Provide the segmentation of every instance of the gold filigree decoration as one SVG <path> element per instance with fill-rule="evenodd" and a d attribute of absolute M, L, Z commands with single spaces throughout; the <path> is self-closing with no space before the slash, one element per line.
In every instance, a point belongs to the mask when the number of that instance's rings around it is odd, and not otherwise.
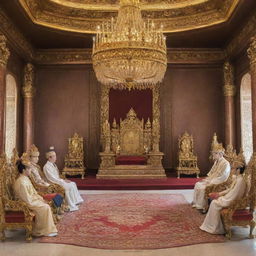
<path fill-rule="evenodd" d="M 256 64 L 256 36 L 255 36 L 251 38 L 251 42 L 250 46 L 247 51 L 248 53 L 248 58 L 249 56 L 251 66 L 255 64 Z"/>
<path fill-rule="evenodd" d="M 194 143 L 192 135 L 190 135 L 186 132 L 181 136 L 179 137 L 178 146 L 179 146 L 178 159 L 178 165 L 177 170 L 178 178 L 180 178 L 180 174 L 196 174 L 198 179 L 200 171 L 197 165 L 197 157 L 194 153 Z"/>
<path fill-rule="evenodd" d="M 23 96 L 27 98 L 33 97 L 35 93 L 35 89 L 33 85 L 34 83 L 35 73 L 34 66 L 30 63 L 29 63 L 25 66 L 24 70 L 24 74 L 23 89 L 22 87 L 23 92 Z"/>
<path fill-rule="evenodd" d="M 10 52 L 8 48 L 6 42 L 7 44 L 7 40 L 5 36 L 4 35 L 0 35 L 0 65 L 5 67 L 7 64 L 8 58 L 9 60 Z"/>
<path fill-rule="evenodd" d="M 83 180 L 85 171 L 84 160 L 84 155 L 83 142 L 83 138 L 81 137 L 76 133 L 74 133 L 73 137 L 68 139 L 69 144 L 68 145 L 68 153 L 65 157 L 65 166 L 62 172 L 63 176 L 70 175 L 74 175 L 81 174 Z"/>
<path fill-rule="evenodd" d="M 224 96 L 235 96 L 236 89 L 234 85 L 234 69 L 230 62 L 226 61 L 223 66 L 224 80 L 224 85 L 223 89 L 224 93 Z"/>

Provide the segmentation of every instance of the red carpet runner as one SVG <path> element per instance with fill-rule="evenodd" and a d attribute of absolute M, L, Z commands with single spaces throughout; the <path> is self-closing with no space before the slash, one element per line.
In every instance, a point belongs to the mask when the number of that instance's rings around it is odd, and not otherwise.
<path fill-rule="evenodd" d="M 106 194 L 90 195 L 84 196 L 85 201 L 81 206 L 79 211 L 66 214 L 57 226 L 60 234 L 56 237 L 45 237 L 40 239 L 40 242 L 68 244 L 95 248 L 110 249 L 147 249 L 168 248 L 202 243 L 225 242 L 224 236 L 212 235 L 202 231 L 199 228 L 205 216 L 200 214 L 197 210 L 192 209 L 190 205 L 181 194 L 148 194 L 124 193 L 122 194 Z"/>
<path fill-rule="evenodd" d="M 84 180 L 79 178 L 68 178 L 75 182 L 80 190 L 144 190 L 179 189 L 193 189 L 196 182 L 200 181 L 202 179 L 192 178 L 182 178 L 178 179 L 175 177 L 171 177 L 160 179 L 96 179 L 96 177 L 86 177 Z"/>

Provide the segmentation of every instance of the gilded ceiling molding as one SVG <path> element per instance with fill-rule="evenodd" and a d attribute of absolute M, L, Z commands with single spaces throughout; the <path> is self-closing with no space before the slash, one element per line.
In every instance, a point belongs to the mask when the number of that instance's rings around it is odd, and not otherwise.
<path fill-rule="evenodd" d="M 91 49 L 71 49 L 73 50 L 67 49 L 55 49 L 53 50 L 37 50 L 35 55 L 34 58 L 35 63 L 43 65 L 54 64 L 92 64 L 92 60 L 91 57 L 92 53 Z"/>
<path fill-rule="evenodd" d="M 12 22 L 9 17 L 7 17 L 5 13 L 0 6 L 0 31 L 7 37 L 8 41 L 13 48 L 16 49 L 18 54 L 22 56 L 25 60 L 30 61 L 33 59 L 34 52 L 34 48 L 32 46 L 28 41 L 16 27 Z"/>
<path fill-rule="evenodd" d="M 232 39 L 226 48 L 227 55 L 230 56 L 235 56 L 241 52 L 246 47 L 249 45 L 251 37 L 255 35 L 256 33 L 256 10 L 248 21 L 243 27 L 239 33 Z"/>
<path fill-rule="evenodd" d="M 7 46 L 7 40 L 5 36 L 4 35 L 0 35 L 0 66 L 6 67 L 10 54 L 10 52 Z"/>
<path fill-rule="evenodd" d="M 117 13 L 119 0 L 104 0 L 90 1 L 68 0 L 20 0 L 18 1 L 32 21 L 36 24 L 59 30 L 69 31 L 81 33 L 95 33 L 97 25 L 101 24 L 103 20 L 109 19 L 117 16 Z M 168 0 L 164 1 L 156 0 L 142 0 L 141 8 L 143 17 L 153 19 L 157 25 L 164 24 L 164 33 L 178 32 L 202 28 L 226 22 L 231 16 L 238 5 L 240 0 L 196 0 L 186 1 Z"/>
<path fill-rule="evenodd" d="M 34 96 L 35 92 L 34 83 L 35 75 L 35 71 L 34 66 L 30 63 L 29 63 L 25 66 L 24 71 L 24 78 L 22 91 L 23 93 L 23 97 L 26 98 L 30 98 Z"/>
<path fill-rule="evenodd" d="M 226 56 L 225 52 L 221 49 L 210 49 L 212 48 L 206 49 L 187 49 L 182 48 L 178 49 L 169 49 L 168 52 L 168 61 L 166 61 L 170 64 L 200 64 L 223 63 L 226 57 Z"/>
<path fill-rule="evenodd" d="M 225 52 L 220 49 L 186 49 L 180 48 L 182 49 L 168 49 L 168 64 L 202 64 L 223 63 L 226 58 Z M 41 65 L 62 64 L 92 64 L 91 53 L 92 55 L 91 49 L 55 49 L 53 50 L 38 50 L 35 54 L 34 58 L 34 62 Z"/>

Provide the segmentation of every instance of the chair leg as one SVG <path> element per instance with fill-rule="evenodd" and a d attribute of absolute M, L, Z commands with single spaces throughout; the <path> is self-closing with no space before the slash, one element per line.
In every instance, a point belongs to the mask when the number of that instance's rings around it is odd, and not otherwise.
<path fill-rule="evenodd" d="M 230 240 L 232 235 L 231 230 L 231 226 L 225 226 L 225 230 L 226 232 L 225 236 Z"/>
<path fill-rule="evenodd" d="M 250 231 L 249 238 L 252 239 L 254 238 L 254 235 L 252 234 L 255 227 L 255 223 L 253 220 L 250 224 Z"/>
<path fill-rule="evenodd" d="M 32 239 L 32 225 L 30 225 L 26 227 L 26 241 L 30 242 Z"/>
<path fill-rule="evenodd" d="M 5 236 L 5 231 L 3 227 L 1 225 L 0 230 L 0 239 L 1 241 L 5 241 L 6 237 Z"/>

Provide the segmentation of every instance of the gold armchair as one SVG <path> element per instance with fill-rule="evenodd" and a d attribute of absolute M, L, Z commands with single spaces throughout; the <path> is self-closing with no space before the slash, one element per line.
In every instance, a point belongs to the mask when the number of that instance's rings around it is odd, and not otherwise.
<path fill-rule="evenodd" d="M 81 174 L 83 180 L 84 178 L 85 171 L 84 160 L 83 138 L 81 137 L 76 133 L 75 133 L 72 138 L 68 138 L 69 144 L 68 149 L 68 153 L 65 158 L 65 166 L 62 172 L 62 176 L 66 177 L 66 175 L 76 175 Z"/>
<path fill-rule="evenodd" d="M 177 170 L 178 178 L 180 178 L 180 174 L 196 174 L 198 179 L 200 171 L 197 165 L 197 157 L 194 153 L 193 144 L 193 137 L 186 132 L 182 135 L 184 136 L 179 137 L 179 143 L 178 141 L 179 146 L 178 161 L 178 165 Z"/>
<path fill-rule="evenodd" d="M 34 214 L 28 207 L 26 203 L 20 200 L 15 199 L 13 188 L 14 183 L 18 174 L 16 166 L 16 161 L 18 158 L 16 150 L 13 155 L 12 160 L 10 164 L 7 163 L 6 155 L 0 155 L 0 183 L 1 187 L 0 214 L 1 223 L 0 221 L 0 227 L 1 241 L 5 240 L 5 229 L 11 229 L 22 228 L 26 229 L 26 240 L 29 241 L 32 239 L 32 230 L 33 224 Z"/>
<path fill-rule="evenodd" d="M 221 209 L 221 215 L 224 227 L 226 232 L 226 235 L 230 240 L 231 236 L 231 226 L 250 226 L 250 231 L 249 238 L 253 238 L 253 230 L 255 226 L 255 222 L 253 218 L 254 208 L 255 210 L 256 187 L 256 153 L 254 153 L 246 169 L 244 174 L 244 178 L 246 182 L 246 191 L 244 197 L 240 199 L 235 201 L 227 208 Z"/>

